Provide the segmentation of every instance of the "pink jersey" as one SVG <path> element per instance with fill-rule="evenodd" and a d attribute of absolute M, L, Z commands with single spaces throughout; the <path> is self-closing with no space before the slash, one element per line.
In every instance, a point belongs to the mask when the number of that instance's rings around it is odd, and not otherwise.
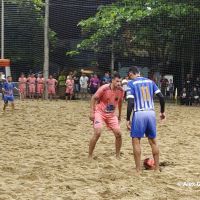
<path fill-rule="evenodd" d="M 50 94 L 55 94 L 56 93 L 55 88 L 57 81 L 56 79 L 49 79 L 47 80 L 48 92 Z"/>
<path fill-rule="evenodd" d="M 118 105 L 119 102 L 123 100 L 124 92 L 122 88 L 121 87 L 114 90 L 111 90 L 110 84 L 105 84 L 99 88 L 95 94 L 95 97 L 99 99 L 99 103 L 96 106 L 96 111 L 98 111 L 102 112 L 102 111 L 106 113 L 114 113 L 115 110 Z"/>
<path fill-rule="evenodd" d="M 26 84 L 27 80 L 24 76 L 23 79 L 21 76 L 18 80 L 19 84 L 19 89 L 21 93 L 24 93 L 26 89 Z"/>
<path fill-rule="evenodd" d="M 44 78 L 39 78 L 38 76 L 37 80 L 37 84 L 44 84 Z"/>
<path fill-rule="evenodd" d="M 68 88 L 73 88 L 74 86 L 74 80 L 71 80 L 70 79 L 66 80 L 67 89 Z"/>
<path fill-rule="evenodd" d="M 55 88 L 57 81 L 56 79 L 48 79 L 47 82 L 48 88 Z"/>
<path fill-rule="evenodd" d="M 44 78 L 42 78 L 38 77 L 37 80 L 37 93 L 39 94 L 43 94 L 44 90 Z"/>
<path fill-rule="evenodd" d="M 66 79 L 66 93 L 69 94 L 73 94 L 74 84 L 74 80 L 72 80 L 68 79 L 67 81 Z"/>
<path fill-rule="evenodd" d="M 30 77 L 28 78 L 29 84 L 35 84 L 36 80 L 36 78 L 34 77 Z"/>

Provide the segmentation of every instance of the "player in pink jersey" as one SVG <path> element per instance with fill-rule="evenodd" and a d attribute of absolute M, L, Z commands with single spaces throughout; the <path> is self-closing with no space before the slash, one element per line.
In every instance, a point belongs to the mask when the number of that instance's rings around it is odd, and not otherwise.
<path fill-rule="evenodd" d="M 72 75 L 69 75 L 67 80 L 66 81 L 66 102 L 68 100 L 68 96 L 70 100 L 72 99 L 74 92 L 74 81 L 72 77 Z"/>
<path fill-rule="evenodd" d="M 22 73 L 18 80 L 19 84 L 20 99 L 23 100 L 26 98 L 26 86 L 27 80 L 24 74 Z"/>
<path fill-rule="evenodd" d="M 117 73 L 116 73 L 112 75 L 112 83 L 101 86 L 93 96 L 91 100 L 91 107 L 90 120 L 93 121 L 94 125 L 94 133 L 90 141 L 89 148 L 89 158 L 92 158 L 93 152 L 96 144 L 101 134 L 103 123 L 103 122 L 106 123 L 107 127 L 111 129 L 113 132 L 115 136 L 116 157 L 119 158 L 120 156 L 120 152 L 122 141 L 120 127 L 119 122 L 121 119 L 121 113 L 123 98 L 124 93 L 122 88 L 121 87 L 121 79 L 119 74 Z M 119 116 L 116 115 L 115 111 L 118 106 L 119 112 Z"/>
<path fill-rule="evenodd" d="M 46 83 L 47 83 L 48 92 L 50 100 L 53 100 L 51 99 L 55 98 L 56 92 L 56 88 L 58 81 L 56 79 L 55 80 L 51 74 L 49 77 L 49 78 Z"/>
<path fill-rule="evenodd" d="M 37 79 L 37 96 L 39 100 L 40 96 L 43 100 L 44 98 L 44 85 L 45 81 L 42 75 L 43 74 L 39 74 L 38 78 Z"/>
<path fill-rule="evenodd" d="M 35 92 L 36 86 L 36 79 L 34 74 L 32 73 L 30 77 L 28 78 L 29 90 L 29 95 L 30 99 L 34 99 L 35 94 L 36 90 Z"/>

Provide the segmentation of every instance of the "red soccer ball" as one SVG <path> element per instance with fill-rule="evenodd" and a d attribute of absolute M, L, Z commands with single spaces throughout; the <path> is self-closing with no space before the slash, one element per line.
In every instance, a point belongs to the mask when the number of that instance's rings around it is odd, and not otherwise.
<path fill-rule="evenodd" d="M 146 158 L 143 163 L 145 169 L 148 170 L 153 170 L 155 167 L 155 162 L 153 158 Z"/>

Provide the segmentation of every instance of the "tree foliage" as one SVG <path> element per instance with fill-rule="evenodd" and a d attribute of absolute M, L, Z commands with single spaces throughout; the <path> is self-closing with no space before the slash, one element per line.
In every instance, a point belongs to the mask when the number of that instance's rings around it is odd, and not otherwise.
<path fill-rule="evenodd" d="M 81 43 L 77 45 L 76 51 L 67 52 L 67 55 L 72 55 L 83 50 L 91 49 L 95 51 L 106 51 L 107 49 L 111 49 L 113 41 L 116 46 L 121 48 L 115 48 L 114 52 L 121 52 L 133 55 L 136 50 L 146 50 L 150 54 L 148 55 L 158 57 L 165 63 L 173 54 L 177 54 L 176 60 L 180 60 L 185 56 L 189 59 L 195 59 L 194 51 L 199 40 L 200 26 L 200 2 L 197 0 L 186 1 L 188 0 L 139 0 L 121 0 L 110 5 L 102 6 L 95 16 L 82 21 L 78 24 L 83 32 L 84 38 Z"/>

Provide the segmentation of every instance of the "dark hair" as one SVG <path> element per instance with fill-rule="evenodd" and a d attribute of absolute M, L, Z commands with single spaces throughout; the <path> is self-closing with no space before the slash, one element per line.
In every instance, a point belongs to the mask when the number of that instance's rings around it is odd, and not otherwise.
<path fill-rule="evenodd" d="M 11 77 L 13 76 L 7 76 L 7 79 Z"/>
<path fill-rule="evenodd" d="M 119 78 L 120 80 L 121 77 L 119 73 L 117 72 L 116 72 L 111 75 L 111 79 Z"/>
<path fill-rule="evenodd" d="M 139 69 L 135 66 L 131 66 L 133 67 L 130 67 L 128 73 L 139 74 L 140 73 Z"/>

